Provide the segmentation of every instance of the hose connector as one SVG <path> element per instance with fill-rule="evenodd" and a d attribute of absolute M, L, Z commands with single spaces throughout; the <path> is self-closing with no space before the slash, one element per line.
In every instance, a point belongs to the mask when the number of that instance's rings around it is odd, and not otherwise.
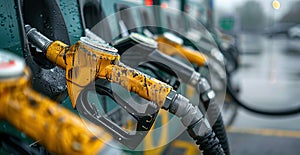
<path fill-rule="evenodd" d="M 49 39 L 43 35 L 39 32 L 38 32 L 36 28 L 33 28 L 29 25 L 25 25 L 25 31 L 27 36 L 31 43 L 44 52 L 46 52 L 48 47 L 49 47 L 49 46 L 53 41 Z"/>
<path fill-rule="evenodd" d="M 204 116 L 197 106 L 193 106 L 188 99 L 181 95 L 173 91 L 171 91 L 168 96 L 165 103 L 162 108 L 166 110 L 180 118 L 183 125 L 187 127 L 187 130 L 190 136 L 195 140 L 197 145 L 200 145 L 200 150 L 204 150 L 204 155 L 223 155 L 224 153 L 222 147 L 219 143 L 219 141 L 211 127 L 207 119 L 204 118 Z"/>
<path fill-rule="evenodd" d="M 197 82 L 196 87 L 197 91 L 200 92 L 200 98 L 201 102 L 205 103 L 203 104 L 209 104 L 213 99 L 214 101 L 214 99 L 216 95 L 214 91 L 211 87 L 209 82 L 208 82 L 206 78 L 201 77 Z"/>

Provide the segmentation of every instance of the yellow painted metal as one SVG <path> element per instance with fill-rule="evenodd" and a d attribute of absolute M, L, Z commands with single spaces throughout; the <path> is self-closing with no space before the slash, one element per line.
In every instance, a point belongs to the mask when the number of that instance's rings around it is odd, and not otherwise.
<path fill-rule="evenodd" d="M 0 80 L 0 102 L 1 106 L 0 111 L 0 118 L 6 120 L 18 129 L 34 139 L 37 140 L 47 148 L 51 152 L 58 154 L 70 154 L 74 155 L 85 154 L 99 154 L 105 145 L 105 142 L 109 142 L 112 138 L 101 128 L 86 121 L 83 122 L 80 118 L 68 110 L 60 106 L 46 97 L 42 96 L 30 88 L 30 73 L 28 68 L 26 68 L 23 75 L 17 78 L 3 79 Z"/>
<path fill-rule="evenodd" d="M 120 84 L 122 86 L 128 90 L 132 92 L 134 92 L 138 94 L 142 97 L 148 100 L 154 101 L 158 106 L 158 107 L 162 107 L 164 103 L 166 98 L 172 89 L 172 87 L 162 82 L 143 73 L 137 70 L 131 68 L 123 64 L 119 64 L 117 65 L 111 65 L 106 67 L 101 73 L 99 77 L 106 77 L 106 79 L 112 82 Z"/>
<path fill-rule="evenodd" d="M 49 45 L 48 50 L 47 48 L 46 56 L 49 60 L 57 65 L 62 68 L 66 68 L 66 55 L 69 48 L 65 43 L 59 41 L 55 41 Z M 70 51 L 68 54 L 72 54 Z M 50 51 L 52 52 L 47 52 Z"/>
<path fill-rule="evenodd" d="M 185 57 L 192 63 L 196 64 L 200 67 L 204 66 L 207 62 L 207 56 L 205 56 L 205 54 L 199 52 L 192 49 L 191 49 L 184 47 L 180 44 L 174 42 L 168 39 L 163 36 L 159 36 L 157 39 L 158 45 L 158 49 L 162 52 L 168 55 L 173 55 L 180 54 L 180 55 Z"/>
<path fill-rule="evenodd" d="M 178 140 L 176 140 L 172 142 L 171 145 L 172 149 L 174 146 L 174 149 L 183 149 L 184 151 L 183 155 L 199 155 L 200 153 L 200 152 L 198 148 L 196 144 L 195 146 L 193 141 L 193 143 L 186 141 Z"/>
<path fill-rule="evenodd" d="M 97 78 L 103 78 L 108 80 L 111 82 L 119 84 L 125 88 L 129 91 L 134 92 L 146 99 L 154 102 L 160 107 L 162 107 L 168 94 L 169 94 L 172 89 L 171 86 L 136 70 L 124 65 L 125 64 L 120 63 L 120 56 L 115 52 L 110 52 L 98 49 L 88 45 L 79 41 L 75 44 L 69 48 L 66 44 L 58 41 L 54 41 L 49 47 L 46 53 L 47 58 L 54 63 L 61 67 L 66 69 L 66 77 L 69 95 L 71 100 L 74 108 L 76 105 L 76 100 L 78 96 L 82 89 L 93 81 Z"/>

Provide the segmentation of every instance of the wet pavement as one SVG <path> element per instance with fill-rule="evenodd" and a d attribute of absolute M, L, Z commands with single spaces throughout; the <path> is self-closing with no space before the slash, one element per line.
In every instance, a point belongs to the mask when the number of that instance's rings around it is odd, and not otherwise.
<path fill-rule="evenodd" d="M 251 106 L 258 108 L 263 108 L 269 110 L 280 110 L 300 106 L 300 39 L 287 39 L 286 37 L 268 38 L 263 36 L 253 35 L 243 35 L 240 37 L 241 41 L 241 52 L 243 53 L 241 56 L 241 68 L 236 74 L 235 79 L 240 85 L 241 92 L 240 97 L 241 99 Z M 232 126 L 246 128 L 265 128 L 295 130 L 300 130 L 300 114 L 283 117 L 274 117 L 259 115 L 240 109 L 237 118 Z"/>
<path fill-rule="evenodd" d="M 290 39 L 282 36 L 270 38 L 264 36 L 245 34 L 240 36 L 241 46 L 241 68 L 237 73 L 234 78 L 240 85 L 240 98 L 250 106 L 257 108 L 271 110 L 279 110 L 296 107 L 300 107 L 300 39 Z M 299 150 L 295 146 L 300 146 L 300 138 L 297 136 L 300 132 L 300 114 L 281 117 L 259 115 L 239 108 L 237 116 L 232 126 L 233 130 L 229 131 L 229 138 L 234 155 L 238 155 L 242 153 L 243 155 L 258 154 L 298 154 Z"/>

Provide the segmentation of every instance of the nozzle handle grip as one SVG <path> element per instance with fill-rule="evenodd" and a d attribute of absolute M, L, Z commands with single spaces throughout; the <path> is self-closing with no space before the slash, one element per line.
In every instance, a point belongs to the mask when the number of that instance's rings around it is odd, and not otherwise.
<path fill-rule="evenodd" d="M 104 71 L 99 77 L 101 78 L 106 77 L 106 79 L 110 81 L 118 84 L 122 86 L 128 90 L 129 91 L 134 92 L 140 96 L 157 104 L 157 106 L 161 108 L 163 106 L 168 95 L 172 90 L 171 86 L 147 75 L 137 70 L 120 63 L 121 64 L 107 66 Z"/>
<path fill-rule="evenodd" d="M 200 67 L 203 67 L 206 63 L 207 65 L 207 57 L 203 54 L 199 52 L 185 47 L 181 47 L 180 52 L 181 50 L 181 52 L 191 63 L 195 63 L 196 64 Z"/>

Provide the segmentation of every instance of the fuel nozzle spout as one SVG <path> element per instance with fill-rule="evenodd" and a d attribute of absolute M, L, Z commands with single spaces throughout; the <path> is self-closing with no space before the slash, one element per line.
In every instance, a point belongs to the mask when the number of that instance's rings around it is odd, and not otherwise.
<path fill-rule="evenodd" d="M 29 25 L 25 25 L 25 32 L 27 36 L 31 43 L 44 52 L 46 52 L 49 46 L 53 41 L 49 39 L 43 35 L 38 31 L 37 30 L 36 28 L 33 28 Z"/>

